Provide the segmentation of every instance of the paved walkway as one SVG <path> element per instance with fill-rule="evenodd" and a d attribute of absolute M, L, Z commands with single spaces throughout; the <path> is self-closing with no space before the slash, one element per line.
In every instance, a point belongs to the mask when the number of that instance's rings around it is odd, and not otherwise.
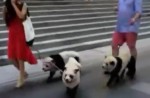
<path fill-rule="evenodd" d="M 83 70 L 86 67 L 90 67 L 98 64 L 100 65 L 103 58 L 106 53 L 106 51 L 111 51 L 111 47 L 110 46 L 99 48 L 83 51 L 80 52 L 81 60 L 82 60 Z M 6 66 L 0 67 L 0 85 L 7 85 L 7 83 L 11 83 L 16 81 L 18 73 L 18 71 L 12 66 L 14 65 L 10 65 Z M 43 72 L 41 68 L 42 68 L 41 63 L 39 60 L 37 65 L 30 65 L 26 63 L 26 69 L 29 74 L 29 79 L 37 78 L 38 77 L 44 75 L 48 75 L 47 73 Z M 140 52 L 144 52 L 145 51 L 143 50 L 149 48 L 150 50 L 150 39 L 145 39 L 143 40 L 139 40 L 137 43 L 138 53 L 139 51 L 141 56 L 143 54 Z M 125 45 L 122 47 L 122 51 L 123 50 L 127 49 Z"/>

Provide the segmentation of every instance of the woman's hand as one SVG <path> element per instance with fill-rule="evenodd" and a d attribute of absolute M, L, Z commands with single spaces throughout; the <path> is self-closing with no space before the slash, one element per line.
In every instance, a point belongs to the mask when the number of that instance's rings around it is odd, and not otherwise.
<path fill-rule="evenodd" d="M 16 4 L 16 0 L 11 0 L 11 4 L 14 5 Z"/>

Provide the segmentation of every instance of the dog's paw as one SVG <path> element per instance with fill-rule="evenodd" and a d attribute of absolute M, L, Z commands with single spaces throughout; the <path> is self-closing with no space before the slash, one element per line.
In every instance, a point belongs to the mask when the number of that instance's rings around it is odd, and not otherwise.
<path fill-rule="evenodd" d="M 110 88 L 109 89 L 113 88 L 113 85 L 112 84 L 108 84 L 107 82 L 106 87 Z"/>
<path fill-rule="evenodd" d="M 135 80 L 135 72 L 129 72 L 129 70 L 126 74 L 127 77 L 131 80 Z"/>
<path fill-rule="evenodd" d="M 76 96 L 76 92 L 73 92 L 69 90 L 67 90 L 66 93 L 68 97 L 69 98 L 75 98 Z"/>
<path fill-rule="evenodd" d="M 46 81 L 46 83 L 50 83 L 52 79 L 53 78 L 48 77 Z"/>
<path fill-rule="evenodd" d="M 111 88 L 111 85 L 108 85 L 107 83 L 106 87 Z"/>

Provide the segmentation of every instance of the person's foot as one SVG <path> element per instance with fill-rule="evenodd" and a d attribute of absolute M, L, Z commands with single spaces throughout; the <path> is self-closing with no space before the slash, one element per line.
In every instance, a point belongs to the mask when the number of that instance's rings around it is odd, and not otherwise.
<path fill-rule="evenodd" d="M 24 78 L 20 77 L 19 77 L 17 81 L 16 88 L 21 88 L 24 84 Z"/>

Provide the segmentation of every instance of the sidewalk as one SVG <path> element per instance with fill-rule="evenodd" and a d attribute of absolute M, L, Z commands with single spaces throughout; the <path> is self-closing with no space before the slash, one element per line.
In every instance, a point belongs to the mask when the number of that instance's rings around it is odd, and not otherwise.
<path fill-rule="evenodd" d="M 106 47 L 97 48 L 89 50 L 79 52 L 81 57 L 81 61 L 83 68 L 84 71 L 84 68 L 94 66 L 100 66 L 102 59 L 103 61 L 104 55 L 105 55 L 107 51 L 111 52 L 111 48 L 110 46 L 106 46 Z M 18 74 L 18 72 L 14 67 L 13 65 L 10 65 L 6 66 L 0 67 L 0 85 L 4 85 L 10 82 L 15 82 L 17 78 Z M 48 75 L 47 73 L 42 71 L 42 68 L 41 63 L 38 59 L 38 64 L 36 65 L 30 65 L 26 63 L 26 69 L 29 75 L 29 78 L 33 78 L 37 77 L 41 75 Z M 149 48 L 150 48 L 150 38 L 146 39 L 140 40 L 138 40 L 137 45 L 138 53 L 141 54 L 142 54 L 143 51 L 144 53 L 144 49 Z M 128 48 L 125 45 L 120 49 L 124 50 Z M 97 65 L 98 64 L 100 65 Z"/>

